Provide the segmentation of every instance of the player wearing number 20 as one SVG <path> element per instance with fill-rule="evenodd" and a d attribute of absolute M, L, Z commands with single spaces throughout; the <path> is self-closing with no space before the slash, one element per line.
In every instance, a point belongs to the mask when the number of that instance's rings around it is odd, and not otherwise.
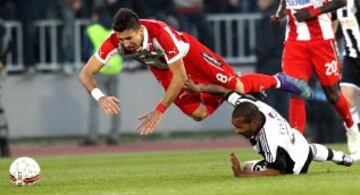
<path fill-rule="evenodd" d="M 89 60 L 80 73 L 80 80 L 84 86 L 98 102 L 103 111 L 108 114 L 117 114 L 120 110 L 118 105 L 119 100 L 115 97 L 105 95 L 97 87 L 94 77 L 97 72 L 102 68 L 113 55 L 118 54 L 131 57 L 136 60 L 148 65 L 151 71 L 165 90 L 165 94 L 153 111 L 139 118 L 140 121 L 137 127 L 141 134 L 147 134 L 152 133 L 159 123 L 165 111 L 170 104 L 174 103 L 186 114 L 195 120 L 199 121 L 212 114 L 223 101 L 223 99 L 209 94 L 189 94 L 184 92 L 183 88 L 186 81 L 189 77 L 196 83 L 209 84 L 216 84 L 243 93 L 250 93 L 277 87 L 297 95 L 304 97 L 309 97 L 310 92 L 304 82 L 292 79 L 283 74 L 272 76 L 257 74 L 251 74 L 238 77 L 230 66 L 218 55 L 203 45 L 189 34 L 175 31 L 174 29 L 163 22 L 157 20 L 147 19 L 141 19 L 130 9 L 122 8 L 114 15 L 112 26 L 113 31 L 103 43 L 99 50 Z"/>
<path fill-rule="evenodd" d="M 332 27 L 332 21 L 329 13 L 338 9 L 346 5 L 347 0 L 334 0 L 330 1 L 326 0 L 281 0 L 279 8 L 275 15 L 270 19 L 274 24 L 278 24 L 281 18 L 286 16 L 287 20 L 287 28 L 282 62 L 283 62 L 282 68 L 284 73 L 296 78 L 309 81 L 313 71 L 320 82 L 328 100 L 333 106 L 341 117 L 345 124 L 349 150 L 353 155 L 360 154 L 360 137 L 358 125 L 353 121 L 348 102 L 340 90 L 339 83 L 341 75 L 340 63 L 337 57 L 337 49 L 334 41 L 335 37 Z M 303 100 L 293 97 L 290 101 L 289 120 L 292 127 L 302 132 L 304 131 L 306 119 L 305 104 Z"/>

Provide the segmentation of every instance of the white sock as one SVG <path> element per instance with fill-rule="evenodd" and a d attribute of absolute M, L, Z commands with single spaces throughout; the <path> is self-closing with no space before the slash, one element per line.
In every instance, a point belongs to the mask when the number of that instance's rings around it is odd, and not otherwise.
<path fill-rule="evenodd" d="M 360 123 L 360 119 L 359 112 L 356 106 L 350 109 L 351 113 L 354 123 L 359 124 Z"/>
<path fill-rule="evenodd" d="M 320 162 L 327 161 L 332 161 L 336 163 L 342 162 L 343 161 L 344 153 L 340 151 L 336 151 L 329 148 L 325 146 L 318 144 L 310 144 L 311 149 L 313 154 L 313 160 L 316 161 Z"/>

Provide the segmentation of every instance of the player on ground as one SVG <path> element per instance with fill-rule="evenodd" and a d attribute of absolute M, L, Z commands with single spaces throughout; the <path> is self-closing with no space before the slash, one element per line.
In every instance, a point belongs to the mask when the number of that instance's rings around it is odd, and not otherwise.
<path fill-rule="evenodd" d="M 283 56 L 283 63 L 282 68 L 284 73 L 293 77 L 307 81 L 311 78 L 314 71 L 320 82 L 328 100 L 334 107 L 344 122 L 346 126 L 349 151 L 353 154 L 360 153 L 360 142 L 359 127 L 354 123 L 347 100 L 341 92 L 339 84 L 341 73 L 341 66 L 338 60 L 336 46 L 334 40 L 335 36 L 332 27 L 332 22 L 329 12 L 333 11 L 345 5 L 347 0 L 319 0 L 315 1 L 309 0 L 281 0 L 278 11 L 271 19 L 274 24 L 279 23 L 280 19 L 287 15 L 287 28 Z M 292 127 L 297 129 L 302 133 L 304 131 L 306 120 L 305 104 L 303 100 L 296 97 L 291 97 L 290 101 L 289 116 L 289 120 Z"/>
<path fill-rule="evenodd" d="M 342 8 L 337 10 L 335 15 L 341 26 L 342 31 L 345 39 L 345 43 L 344 62 L 343 60 L 344 67 L 342 71 L 342 80 L 340 84 L 342 92 L 348 101 L 350 106 L 350 110 L 354 121 L 359 127 L 360 123 L 359 109 L 357 108 L 360 88 L 360 28 L 359 24 L 360 18 L 360 1 L 356 0 L 347 0 L 347 5 Z M 360 151 L 352 156 L 356 160 L 360 160 Z M 360 136 L 360 134 L 357 135 Z"/>
<path fill-rule="evenodd" d="M 108 114 L 115 114 L 119 112 L 118 99 L 112 96 L 107 96 L 100 91 L 97 87 L 95 79 L 95 75 L 109 59 L 112 55 L 117 54 L 128 56 L 148 65 L 156 78 L 165 89 L 165 93 L 160 102 L 152 112 L 146 114 L 140 118 L 140 122 L 137 127 L 142 135 L 152 133 L 159 123 L 165 111 L 173 102 L 186 114 L 198 121 L 204 119 L 216 110 L 218 106 L 222 104 L 223 99 L 209 94 L 196 94 L 196 95 L 184 93 L 183 88 L 186 80 L 190 77 L 197 83 L 212 84 L 217 84 L 242 93 L 256 92 L 270 88 L 280 88 L 306 98 L 311 96 L 310 91 L 305 82 L 290 78 L 283 74 L 279 74 L 275 76 L 270 76 L 258 74 L 250 74 L 239 77 L 235 74 L 233 69 L 219 56 L 204 46 L 194 38 L 188 34 L 178 32 L 163 22 L 155 20 L 141 19 L 130 9 L 122 8 L 115 14 L 113 21 L 112 28 L 114 32 L 106 39 L 100 48 L 84 67 L 79 75 L 82 83 L 87 90 L 98 102 L 103 111 Z"/>
<path fill-rule="evenodd" d="M 311 161 L 332 161 L 340 165 L 351 166 L 353 162 L 352 158 L 340 151 L 336 151 L 319 144 L 309 144 L 305 138 L 298 130 L 291 128 L 289 124 L 278 112 L 268 105 L 250 96 L 244 95 L 216 85 L 196 85 L 190 81 L 185 84 L 185 88 L 191 92 L 198 93 L 210 93 L 225 96 L 227 102 L 235 107 L 232 116 L 232 124 L 234 125 L 236 133 L 244 136 L 249 140 L 255 150 L 263 156 L 264 160 L 249 161 L 241 168 L 240 164 L 234 153 L 231 154 L 232 169 L 236 177 L 265 176 L 273 176 L 283 174 L 299 174 L 307 172 Z"/>

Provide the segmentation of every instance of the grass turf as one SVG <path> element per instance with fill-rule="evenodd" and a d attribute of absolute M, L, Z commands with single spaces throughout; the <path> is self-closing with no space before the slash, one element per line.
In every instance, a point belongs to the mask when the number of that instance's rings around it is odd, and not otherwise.
<path fill-rule="evenodd" d="M 8 168 L 12 159 L 0 159 L 0 194 L 7 194 L 128 194 L 246 194 L 308 194 L 337 194 L 357 194 L 360 190 L 360 164 L 355 164 L 350 168 L 338 166 L 330 162 L 322 163 L 312 162 L 309 173 L 305 175 L 295 176 L 290 175 L 274 177 L 246 178 L 233 178 L 230 167 L 229 156 L 230 151 L 236 151 L 241 161 L 251 160 L 261 158 L 251 149 L 225 149 L 220 150 L 207 150 L 153 153 L 104 154 L 48 157 L 39 157 L 35 158 L 40 164 L 42 171 L 42 178 L 35 186 L 27 187 L 16 187 L 9 183 L 8 176 Z M 346 149 L 346 145 L 331 145 L 337 149 Z"/>

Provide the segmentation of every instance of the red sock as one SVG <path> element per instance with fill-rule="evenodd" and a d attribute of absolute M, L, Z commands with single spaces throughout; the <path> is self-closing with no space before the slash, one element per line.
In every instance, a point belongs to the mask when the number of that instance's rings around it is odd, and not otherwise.
<path fill-rule="evenodd" d="M 296 129 L 300 132 L 303 133 L 305 128 L 306 118 L 305 104 L 304 100 L 297 98 L 290 97 L 289 116 L 289 120 L 291 127 Z"/>
<path fill-rule="evenodd" d="M 277 83 L 276 77 L 262 74 L 250 73 L 252 74 L 241 75 L 239 78 L 242 83 L 243 83 L 244 89 L 244 93 L 248 93 L 257 92 L 264 90 L 268 90 L 267 89 L 276 87 Z"/>
<path fill-rule="evenodd" d="M 354 123 L 351 114 L 350 110 L 349 105 L 343 94 L 341 94 L 336 104 L 333 104 L 333 105 L 341 117 L 342 119 L 345 123 L 348 128 L 352 126 Z"/>
<path fill-rule="evenodd" d="M 209 116 L 223 103 L 224 99 L 222 97 L 216 96 L 209 94 L 205 93 L 201 93 L 201 99 L 205 105 L 207 109 L 207 115 Z"/>

